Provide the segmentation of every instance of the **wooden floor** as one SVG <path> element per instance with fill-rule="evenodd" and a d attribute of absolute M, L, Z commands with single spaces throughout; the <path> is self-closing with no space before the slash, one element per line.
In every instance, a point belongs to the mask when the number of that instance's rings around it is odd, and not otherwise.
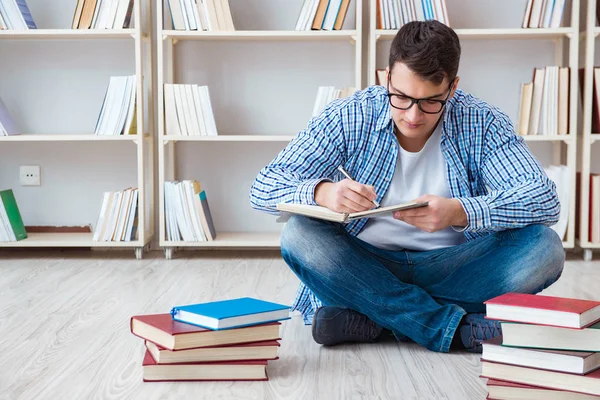
<path fill-rule="evenodd" d="M 0 399 L 163 399 L 186 398 L 227 399 L 461 399 L 483 399 L 487 396 L 483 379 L 479 378 L 480 364 L 478 355 L 461 352 L 442 354 L 431 352 L 416 345 L 389 341 L 376 344 L 345 345 L 325 349 L 312 341 L 310 327 L 304 326 L 298 313 L 283 324 L 280 359 L 268 364 L 269 382 L 238 382 L 142 383 L 143 342 L 129 333 L 129 318 L 136 314 L 168 312 L 173 305 L 247 295 L 290 304 L 294 297 L 298 281 L 276 252 L 179 252 L 172 261 L 166 261 L 160 252 L 148 253 L 144 260 L 136 261 L 132 252 L 4 250 L 0 252 Z M 583 262 L 580 255 L 572 255 L 560 280 L 544 293 L 587 298 L 600 298 L 596 288 L 600 286 L 600 262 Z"/>

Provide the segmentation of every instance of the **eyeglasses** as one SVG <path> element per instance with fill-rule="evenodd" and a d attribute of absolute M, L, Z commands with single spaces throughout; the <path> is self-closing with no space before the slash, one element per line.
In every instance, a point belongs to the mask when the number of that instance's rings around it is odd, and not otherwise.
<path fill-rule="evenodd" d="M 452 90 L 452 86 L 454 82 L 454 78 L 450 83 L 448 90 L 450 90 L 444 100 L 426 99 L 417 99 L 401 94 L 390 93 L 389 90 L 390 74 L 388 74 L 387 84 L 388 96 L 390 104 L 394 108 L 402 110 L 408 110 L 416 103 L 420 111 L 427 114 L 435 114 L 440 113 L 447 102 Z"/>

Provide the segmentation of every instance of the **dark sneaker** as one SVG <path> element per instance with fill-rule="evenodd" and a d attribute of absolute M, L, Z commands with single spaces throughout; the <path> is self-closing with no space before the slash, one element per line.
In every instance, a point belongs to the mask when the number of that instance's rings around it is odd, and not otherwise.
<path fill-rule="evenodd" d="M 462 343 L 468 351 L 475 353 L 482 353 L 482 348 L 481 341 L 488 340 L 501 335 L 502 334 L 500 322 L 495 320 L 484 319 L 485 314 L 477 314 L 466 314 L 459 326 L 456 333 L 459 334 Z"/>
<path fill-rule="evenodd" d="M 314 316 L 312 324 L 312 332 L 313 338 L 317 343 L 328 346 L 346 342 L 375 342 L 381 334 L 383 328 L 371 320 L 365 315 L 351 309 L 331 306 L 324 306 L 317 309 Z"/>

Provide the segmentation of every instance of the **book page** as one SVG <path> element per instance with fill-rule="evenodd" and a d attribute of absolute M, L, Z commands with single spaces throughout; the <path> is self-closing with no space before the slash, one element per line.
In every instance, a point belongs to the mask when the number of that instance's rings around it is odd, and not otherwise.
<path fill-rule="evenodd" d="M 397 205 L 382 207 L 374 209 L 349 214 L 347 220 L 350 221 L 356 219 L 371 217 L 379 215 L 391 213 L 396 211 L 427 206 L 428 202 L 411 202 Z"/>

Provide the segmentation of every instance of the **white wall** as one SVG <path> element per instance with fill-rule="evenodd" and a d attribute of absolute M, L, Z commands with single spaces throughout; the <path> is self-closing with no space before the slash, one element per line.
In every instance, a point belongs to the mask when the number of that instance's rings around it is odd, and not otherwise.
<path fill-rule="evenodd" d="M 291 135 L 303 129 L 309 119 L 318 85 L 351 86 L 354 79 L 354 46 L 348 42 L 291 42 L 229 41 L 209 42 L 181 42 L 176 45 L 175 83 L 208 84 L 220 134 L 252 134 Z M 133 40 L 92 42 L 60 41 L 2 41 L 0 48 L 0 95 L 19 124 L 30 133 L 92 133 L 109 76 L 134 73 Z M 103 191 L 120 189 L 136 184 L 134 146 L 130 143 L 3 143 L 0 147 L 0 188 L 11 187 L 15 191 L 26 225 L 82 225 L 95 223 Z M 260 168 L 270 161 L 285 144 L 281 143 L 178 143 L 177 150 L 178 179 L 198 179 L 206 190 L 218 229 L 272 231 L 282 228 L 272 217 L 252 210 L 248 202 L 249 187 Z M 462 41 L 463 55 L 460 68 L 460 87 L 502 108 L 514 121 L 517 117 L 520 84 L 531 80 L 533 67 L 554 63 L 553 43 L 549 41 L 498 40 L 494 41 Z M 527 0 L 447 0 L 451 25 L 456 28 L 519 27 Z M 293 29 L 303 0 L 230 0 L 237 29 Z M 70 27 L 76 0 L 28 0 L 33 15 L 39 27 Z M 17 166 L 30 163 L 42 165 L 42 187 L 19 187 Z M 551 145 L 531 144 L 532 148 L 546 166 L 550 160 Z M 378 44 L 377 67 L 385 67 L 390 40 Z M 349 13 L 345 26 L 352 28 L 354 8 Z M 368 15 L 364 15 L 364 26 L 367 30 Z M 600 163 L 596 162 L 595 170 L 600 171 Z M 282 54 L 288 50 L 292 52 L 291 56 Z"/>

